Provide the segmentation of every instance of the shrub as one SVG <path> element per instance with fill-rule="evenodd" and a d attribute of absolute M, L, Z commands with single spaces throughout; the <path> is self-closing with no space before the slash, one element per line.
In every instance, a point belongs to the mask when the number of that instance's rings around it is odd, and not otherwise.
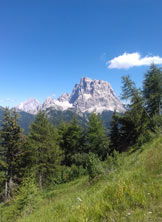
<path fill-rule="evenodd" d="M 98 156 L 93 153 L 89 153 L 89 157 L 87 161 L 87 170 L 89 177 L 89 181 L 93 181 L 95 179 L 100 175 L 103 173 L 103 169 L 102 164 L 98 157 Z"/>
<path fill-rule="evenodd" d="M 18 217 L 19 216 L 24 214 L 25 215 L 29 214 L 37 207 L 40 200 L 41 200 L 41 196 L 39 190 L 36 185 L 34 179 L 31 177 L 29 177 L 24 179 L 21 186 L 15 195 L 15 197 L 9 202 L 3 205 L 1 209 L 0 210 L 1 219 L 0 221 L 3 222 L 11 222 L 15 221 Z"/>
<path fill-rule="evenodd" d="M 14 198 L 14 203 L 16 206 L 17 211 L 21 212 L 21 211 L 25 210 L 27 213 L 31 213 L 36 207 L 38 203 L 41 199 L 40 191 L 39 190 L 35 183 L 35 180 L 31 177 L 27 177 L 29 178 L 25 178 L 21 186 L 15 199 Z"/>
<path fill-rule="evenodd" d="M 81 176 L 86 174 L 86 169 L 85 169 L 81 166 L 77 166 L 73 164 L 71 167 L 63 166 L 61 168 L 57 176 L 55 176 L 57 177 L 53 179 L 53 183 L 58 184 L 65 183 L 73 180 Z"/>

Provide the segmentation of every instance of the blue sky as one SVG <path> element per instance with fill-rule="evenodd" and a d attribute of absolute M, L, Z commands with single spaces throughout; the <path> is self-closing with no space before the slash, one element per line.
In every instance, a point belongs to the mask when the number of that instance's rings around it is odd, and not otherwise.
<path fill-rule="evenodd" d="M 64 92 L 71 92 L 75 84 L 79 82 L 81 77 L 86 76 L 95 79 L 101 79 L 110 82 L 117 95 L 120 96 L 121 86 L 121 76 L 129 74 L 136 83 L 138 87 L 141 85 L 144 74 L 148 68 L 149 61 L 156 56 L 155 61 L 161 64 L 162 50 L 161 44 L 162 38 L 162 0 L 58 0 L 0 0 L 0 80 L 1 84 L 0 91 L 0 105 L 5 106 L 13 106 L 30 97 L 34 97 L 43 102 L 47 96 L 56 95 L 56 98 Z M 127 61 L 133 64 L 127 64 Z"/>

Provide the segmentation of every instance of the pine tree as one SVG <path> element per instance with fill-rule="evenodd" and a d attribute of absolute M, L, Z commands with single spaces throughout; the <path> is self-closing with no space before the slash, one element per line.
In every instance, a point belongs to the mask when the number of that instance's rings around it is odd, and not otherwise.
<path fill-rule="evenodd" d="M 13 113 L 13 115 L 11 115 L 10 110 L 6 108 L 0 137 L 1 137 L 1 142 L 0 163 L 0 167 L 2 172 L 4 172 L 3 177 L 4 175 L 4 187 L 5 185 L 4 194 L 4 199 L 6 200 L 10 200 L 13 194 L 13 192 L 15 185 L 19 183 L 21 178 L 21 159 L 23 155 L 23 146 L 24 142 L 23 139 L 22 132 L 17 122 L 18 116 L 15 110 Z"/>
<path fill-rule="evenodd" d="M 57 140 L 58 140 L 58 136 L 56 128 L 50 123 L 43 112 L 39 112 L 36 117 L 36 118 L 34 122 L 31 126 L 31 130 L 29 136 L 29 144 L 31 151 L 32 149 L 31 155 L 33 170 L 35 173 L 38 183 L 39 181 L 40 189 L 42 190 L 45 185 L 51 181 L 53 177 L 55 177 L 57 170 L 60 165 L 60 164 L 62 157 L 62 153 L 60 150 Z"/>
<path fill-rule="evenodd" d="M 101 120 L 100 116 L 95 114 L 96 113 L 91 113 L 90 115 L 88 124 L 86 132 L 86 146 L 87 152 L 91 152 L 98 155 L 102 160 L 105 159 L 109 151 L 108 138 L 106 135 L 106 131 Z"/>

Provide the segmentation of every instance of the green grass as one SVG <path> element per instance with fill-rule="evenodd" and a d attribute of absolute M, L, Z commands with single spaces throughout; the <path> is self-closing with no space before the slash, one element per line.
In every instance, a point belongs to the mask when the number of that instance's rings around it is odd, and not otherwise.
<path fill-rule="evenodd" d="M 111 164 L 105 163 L 105 174 L 101 176 L 98 180 L 93 183 L 89 183 L 88 177 L 83 177 L 67 184 L 58 185 L 47 191 L 44 191 L 43 195 L 36 207 L 33 211 L 24 210 L 20 215 L 18 219 L 14 218 L 14 203 L 8 206 L 3 205 L 0 209 L 0 222 L 6 222 L 14 220 L 16 222 L 95 222 L 100 222 L 98 221 L 107 222 L 147 222 L 151 221 L 158 222 L 162 221 L 162 138 L 160 137 L 140 148 L 137 152 L 124 154 L 119 156 L 117 162 L 117 166 L 115 167 Z M 7 221 L 6 218 L 8 214 L 12 214 Z"/>

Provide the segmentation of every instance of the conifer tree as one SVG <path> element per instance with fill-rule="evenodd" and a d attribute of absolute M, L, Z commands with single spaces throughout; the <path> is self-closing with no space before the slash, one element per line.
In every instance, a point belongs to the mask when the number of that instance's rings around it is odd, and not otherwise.
<path fill-rule="evenodd" d="M 120 116 L 117 114 L 116 109 L 113 114 L 112 119 L 110 126 L 110 134 L 109 132 L 110 143 L 109 147 L 110 149 L 109 153 L 112 154 L 114 150 L 119 151 L 119 136 L 120 138 L 119 129 L 119 120 Z"/>
<path fill-rule="evenodd" d="M 146 111 L 143 105 L 143 98 L 141 92 L 141 90 L 135 87 L 135 83 L 131 80 L 129 76 L 125 76 L 121 79 L 123 79 L 122 98 L 125 99 L 129 99 L 129 105 L 127 105 L 127 110 L 124 115 L 119 118 L 120 130 L 119 136 L 120 142 L 119 151 L 122 151 L 127 149 L 137 143 L 140 145 L 147 139 L 147 129 L 148 121 L 149 119 Z"/>
<path fill-rule="evenodd" d="M 63 164 L 70 166 L 73 164 L 73 157 L 75 154 L 83 152 L 83 148 L 84 138 L 83 131 L 82 127 L 78 124 L 78 120 L 77 120 L 75 115 L 73 119 L 70 123 L 66 124 L 63 122 L 60 124 L 59 129 L 60 134 L 62 138 L 60 143 L 61 149 L 62 149 L 64 153 L 64 157 Z"/>
<path fill-rule="evenodd" d="M 97 154 L 102 160 L 105 159 L 109 151 L 108 137 L 106 135 L 106 131 L 101 120 L 100 116 L 95 114 L 96 113 L 91 113 L 90 115 L 88 124 L 86 132 L 86 146 L 87 152 L 91 152 Z"/>
<path fill-rule="evenodd" d="M 10 200 L 13 194 L 13 190 L 15 185 L 20 182 L 21 173 L 21 169 L 22 163 L 21 159 L 23 155 L 23 146 L 24 142 L 23 139 L 22 132 L 17 122 L 18 116 L 15 110 L 13 113 L 13 115 L 11 115 L 10 110 L 6 108 L 0 136 L 1 140 L 0 164 L 0 168 L 3 173 L 4 171 L 3 177 L 4 175 L 4 187 L 5 185 L 4 194 L 4 199 L 6 200 Z"/>
<path fill-rule="evenodd" d="M 57 140 L 58 142 L 58 136 L 56 128 L 50 123 L 43 112 L 39 112 L 36 117 L 35 121 L 34 122 L 31 126 L 31 130 L 29 136 L 29 144 L 31 148 L 30 149 L 32 150 L 31 155 L 33 170 L 34 171 L 38 182 L 39 182 L 40 187 L 41 191 L 45 185 L 55 177 L 57 171 L 61 161 L 62 155 L 62 151 L 61 153 Z"/>
<path fill-rule="evenodd" d="M 145 105 L 148 113 L 149 113 L 150 117 L 152 117 L 156 114 L 160 115 L 160 106 L 162 98 L 162 72 L 160 68 L 158 68 L 153 64 L 145 75 L 145 78 L 143 82 L 143 93 L 145 101 Z"/>

